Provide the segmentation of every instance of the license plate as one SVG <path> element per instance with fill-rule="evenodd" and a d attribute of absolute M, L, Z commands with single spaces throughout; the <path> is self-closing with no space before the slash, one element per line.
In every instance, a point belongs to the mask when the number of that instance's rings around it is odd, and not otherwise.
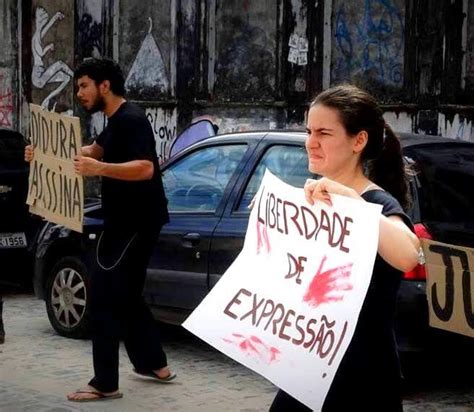
<path fill-rule="evenodd" d="M 25 238 L 25 233 L 21 232 L 17 232 L 19 233 L 0 233 L 0 249 L 15 248 L 23 248 L 27 247 L 26 236 Z"/>

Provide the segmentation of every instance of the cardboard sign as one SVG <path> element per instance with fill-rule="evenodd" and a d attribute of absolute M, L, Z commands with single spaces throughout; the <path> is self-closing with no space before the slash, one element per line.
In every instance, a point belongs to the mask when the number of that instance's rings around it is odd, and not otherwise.
<path fill-rule="evenodd" d="M 81 150 L 80 118 L 51 113 L 39 106 L 30 104 L 30 135 L 31 143 L 34 147 L 34 158 L 30 165 L 28 197 L 27 202 L 30 206 L 30 212 L 42 216 L 52 222 L 60 224 L 82 233 L 83 221 L 83 207 L 84 203 L 83 180 L 82 176 L 76 174 L 74 170 L 73 159 Z"/>
<path fill-rule="evenodd" d="M 238 257 L 212 290 L 185 322 L 184 327 L 227 355 L 262 375 L 311 408 L 320 410 L 341 360 L 351 340 L 370 281 L 377 249 L 381 206 L 334 195 L 332 208 L 321 203 L 311 207 L 306 201 L 303 190 L 287 185 L 267 171 L 260 187 L 250 218 L 243 249 Z"/>
<path fill-rule="evenodd" d="M 474 249 L 457 246 L 423 239 L 422 244 L 426 261 L 427 279 L 427 293 L 429 309 L 429 322 L 430 326 L 452 332 L 474 337 L 474 274 L 472 270 L 474 266 Z"/>

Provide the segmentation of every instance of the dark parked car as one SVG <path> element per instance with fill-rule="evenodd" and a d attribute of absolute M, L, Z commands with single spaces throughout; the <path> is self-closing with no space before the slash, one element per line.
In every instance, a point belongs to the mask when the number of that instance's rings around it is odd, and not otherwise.
<path fill-rule="evenodd" d="M 201 301 L 236 257 L 242 247 L 250 211 L 247 207 L 257 191 L 266 168 L 291 185 L 302 187 L 309 175 L 304 144 L 306 134 L 301 132 L 266 131 L 229 134 L 208 138 L 183 150 L 162 165 L 164 183 L 169 203 L 170 223 L 163 227 L 161 235 L 148 269 L 145 297 L 160 319 L 175 322 L 183 320 Z M 474 195 L 465 183 L 474 177 L 474 144 L 427 136 L 403 135 L 402 140 L 406 162 L 418 170 L 418 174 L 412 178 L 411 187 L 414 203 L 411 213 L 419 234 L 447 243 L 474 246 L 473 211 Z M 95 247 L 102 223 L 100 202 L 86 208 L 84 231 L 82 235 L 53 224 L 47 225 L 42 232 L 36 256 L 35 288 L 37 295 L 45 299 L 49 317 L 54 328 L 63 336 L 80 337 L 87 335 L 89 268 L 95 257 Z M 423 339 L 429 333 L 424 269 L 420 267 L 406 274 L 400 297 L 400 341 L 416 348 L 414 338 Z"/>
<path fill-rule="evenodd" d="M 24 138 L 20 133 L 6 129 L 0 129 L 0 283 L 26 284 L 31 282 L 33 271 L 33 251 L 39 227 L 43 224 L 42 219 L 29 213 L 26 201 L 28 186 L 28 175 L 29 169 L 24 160 L 24 148 L 26 143 Z"/>

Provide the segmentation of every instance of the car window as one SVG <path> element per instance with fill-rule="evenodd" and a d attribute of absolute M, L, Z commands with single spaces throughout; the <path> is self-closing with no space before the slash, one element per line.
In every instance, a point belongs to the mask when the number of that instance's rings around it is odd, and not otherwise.
<path fill-rule="evenodd" d="M 163 173 L 163 182 L 168 202 L 168 208 L 170 212 L 212 212 L 216 210 L 223 196 L 225 188 L 247 149 L 247 145 L 240 144 L 238 145 L 228 145 L 210 146 L 196 150 L 184 158 L 169 166 Z"/>
<path fill-rule="evenodd" d="M 308 163 L 306 150 L 303 146 L 285 145 L 274 145 L 269 147 L 263 156 L 260 160 L 249 181 L 238 205 L 237 211 L 248 211 L 248 206 L 258 190 L 266 168 L 268 170 L 288 184 L 298 187 L 303 187 L 306 179 L 313 176 L 308 170 Z"/>

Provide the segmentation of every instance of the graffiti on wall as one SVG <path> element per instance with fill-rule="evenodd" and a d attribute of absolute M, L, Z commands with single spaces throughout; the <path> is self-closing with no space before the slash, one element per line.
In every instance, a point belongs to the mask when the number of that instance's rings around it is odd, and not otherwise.
<path fill-rule="evenodd" d="M 80 55 L 79 57 L 80 61 L 86 57 L 93 57 L 97 58 L 101 57 L 102 45 L 102 23 L 96 22 L 90 13 L 84 13 L 81 18 L 78 28 L 78 38 Z"/>
<path fill-rule="evenodd" d="M 155 138 L 157 155 L 160 163 L 168 158 L 170 147 L 176 136 L 177 113 L 176 109 L 167 110 L 160 108 L 146 108 L 146 115 L 152 127 Z"/>
<path fill-rule="evenodd" d="M 145 91 L 158 94 L 167 93 L 170 88 L 169 81 L 162 54 L 152 34 L 152 19 L 149 17 L 149 28 L 148 33 L 144 39 L 126 79 L 125 84 L 126 90 L 130 92 L 141 94 Z"/>
<path fill-rule="evenodd" d="M 356 76 L 370 78 L 386 85 L 402 87 L 403 83 L 404 37 L 404 9 L 396 4 L 399 0 L 364 0 L 364 7 L 360 8 L 360 2 L 350 2 L 341 1 L 336 12 L 334 33 L 335 39 L 335 47 L 331 75 L 333 83 L 344 80 L 351 79 Z"/>
<path fill-rule="evenodd" d="M 33 66 L 31 79 L 33 84 L 36 88 L 42 89 L 49 84 L 58 84 L 58 86 L 47 95 L 40 104 L 47 109 L 55 110 L 56 102 L 50 108 L 52 99 L 59 95 L 71 80 L 73 76 L 73 71 L 69 68 L 67 64 L 59 60 L 48 66 L 45 63 L 45 57 L 49 52 L 53 52 L 55 47 L 53 42 L 46 45 L 43 44 L 43 38 L 51 27 L 58 21 L 64 19 L 64 14 L 59 11 L 51 18 L 46 10 L 42 7 L 37 7 L 35 13 L 35 29 L 32 38 L 32 44 Z"/>
<path fill-rule="evenodd" d="M 11 128 L 13 125 L 13 112 L 14 108 L 13 97 L 13 93 L 9 84 L 8 85 L 4 75 L 0 73 L 0 127 Z"/>

